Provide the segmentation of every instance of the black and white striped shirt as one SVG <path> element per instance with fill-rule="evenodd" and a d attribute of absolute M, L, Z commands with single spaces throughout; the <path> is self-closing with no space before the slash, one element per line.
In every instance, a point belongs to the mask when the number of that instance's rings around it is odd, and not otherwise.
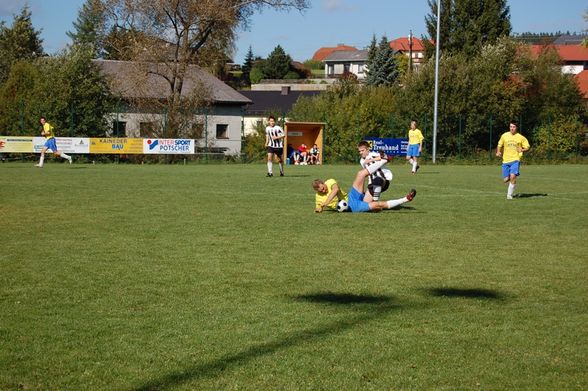
<path fill-rule="evenodd" d="M 272 126 L 274 127 L 267 126 L 265 131 L 268 141 L 268 147 L 277 148 L 283 148 L 283 138 L 282 138 L 274 140 L 271 138 L 274 137 L 284 136 L 284 132 L 282 128 L 277 125 Z"/>
<path fill-rule="evenodd" d="M 373 161 L 369 163 L 365 163 L 365 160 L 378 158 L 381 155 L 377 152 L 370 152 L 366 158 L 361 158 L 360 161 L 361 166 L 365 168 L 369 168 L 367 167 L 374 164 L 381 164 L 382 166 L 373 173 L 368 176 L 368 183 L 372 184 L 372 180 L 377 176 L 387 180 L 392 180 L 392 173 L 385 165 L 387 161 L 382 164 L 383 161 Z"/>

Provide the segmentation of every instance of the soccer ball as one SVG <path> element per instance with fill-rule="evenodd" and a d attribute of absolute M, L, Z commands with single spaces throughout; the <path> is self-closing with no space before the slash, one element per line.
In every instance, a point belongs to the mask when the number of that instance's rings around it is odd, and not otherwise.
<path fill-rule="evenodd" d="M 346 200 L 340 200 L 337 204 L 337 211 L 339 212 L 343 212 L 348 211 L 349 207 L 348 208 L 348 204 Z"/>

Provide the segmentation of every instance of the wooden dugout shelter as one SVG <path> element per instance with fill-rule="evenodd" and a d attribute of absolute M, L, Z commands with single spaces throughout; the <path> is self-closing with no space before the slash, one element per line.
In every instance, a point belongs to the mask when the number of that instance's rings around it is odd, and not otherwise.
<path fill-rule="evenodd" d="M 325 123 L 319 122 L 286 122 L 284 126 L 285 137 L 284 148 L 284 156 L 288 157 L 287 152 L 287 147 L 290 143 L 296 150 L 301 144 L 305 144 L 310 149 L 316 143 L 320 151 L 319 157 L 319 161 L 321 165 L 323 164 L 324 150 L 324 135 Z"/>

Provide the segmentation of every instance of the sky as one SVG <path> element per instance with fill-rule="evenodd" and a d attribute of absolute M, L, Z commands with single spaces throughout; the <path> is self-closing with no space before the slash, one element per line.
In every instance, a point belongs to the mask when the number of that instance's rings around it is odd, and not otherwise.
<path fill-rule="evenodd" d="M 278 44 L 296 61 L 304 61 L 311 58 L 316 50 L 322 47 L 332 47 L 342 43 L 361 49 L 369 45 L 373 35 L 379 40 L 384 34 L 389 40 L 408 35 L 411 30 L 416 37 L 427 34 L 424 18 L 431 11 L 426 0 L 309 0 L 311 7 L 304 11 L 277 12 L 267 9 L 253 17 L 248 30 L 239 30 L 233 56 L 234 62 L 241 64 L 250 46 L 255 56 L 267 57 Z M 516 33 L 529 32 L 548 32 L 567 31 L 580 33 L 588 29 L 588 24 L 582 16 L 588 11 L 588 2 L 584 0 L 509 0 L 512 30 Z M 14 15 L 19 13 L 25 4 L 29 5 L 33 25 L 36 30 L 40 30 L 45 52 L 54 55 L 71 42 L 66 32 L 74 30 L 73 23 L 86 0 L 0 0 L 0 20 L 10 26 Z"/>

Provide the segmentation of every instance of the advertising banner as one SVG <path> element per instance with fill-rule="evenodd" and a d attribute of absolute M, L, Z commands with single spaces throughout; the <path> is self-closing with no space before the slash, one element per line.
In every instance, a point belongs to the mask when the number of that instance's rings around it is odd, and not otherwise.
<path fill-rule="evenodd" d="M 89 149 L 90 139 L 88 138 L 57 137 L 55 137 L 58 150 L 67 154 L 73 153 L 74 154 L 88 154 L 90 153 Z M 43 137 L 33 137 L 33 151 L 36 153 L 40 153 L 45 143 L 46 139 Z"/>
<path fill-rule="evenodd" d="M 143 139 L 143 153 L 148 154 L 195 154 L 195 140 L 189 139 Z"/>
<path fill-rule="evenodd" d="M 386 138 L 366 137 L 363 139 L 370 143 L 370 150 L 377 152 L 382 150 L 388 155 L 406 155 L 408 147 L 408 139 L 404 138 Z"/>
<path fill-rule="evenodd" d="M 0 136 L 0 153 L 33 153 L 33 137 L 5 136 Z"/>
<path fill-rule="evenodd" d="M 143 139 L 139 138 L 90 138 L 90 153 L 95 154 L 143 154 Z"/>

